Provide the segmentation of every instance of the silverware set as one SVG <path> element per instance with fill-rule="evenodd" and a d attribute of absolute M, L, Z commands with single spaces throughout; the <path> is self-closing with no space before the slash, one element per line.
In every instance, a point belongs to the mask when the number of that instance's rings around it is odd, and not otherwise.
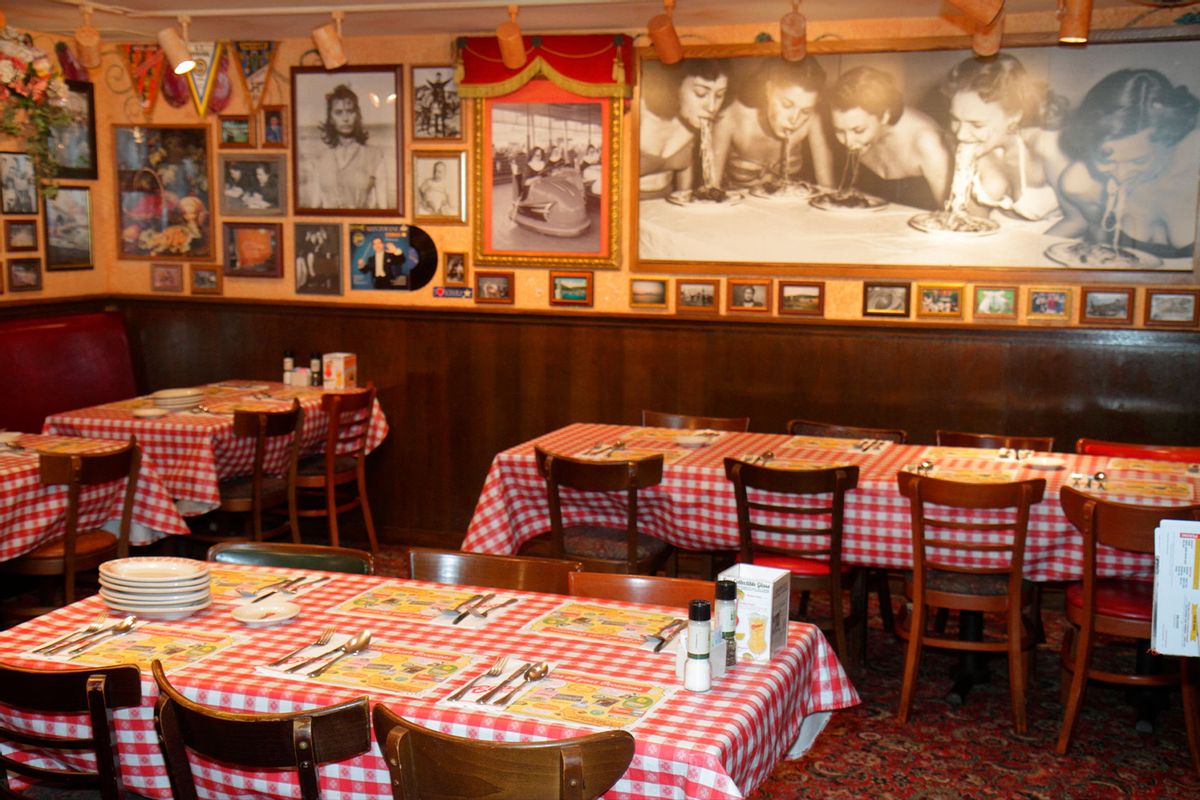
<path fill-rule="evenodd" d="M 594 445 L 587 451 L 583 455 L 595 457 L 610 455 L 625 448 L 625 442 L 622 440 L 618 440 L 610 444 L 598 443 Z"/>
<path fill-rule="evenodd" d="M 767 466 L 775 457 L 773 450 L 767 450 L 752 459 L 750 463 L 758 465 Z"/>
<path fill-rule="evenodd" d="M 887 444 L 887 440 L 875 439 L 862 439 L 855 446 L 855 448 L 863 452 L 870 452 L 880 450 Z"/>
<path fill-rule="evenodd" d="M 907 471 L 912 472 L 918 475 L 930 475 L 936 464 L 928 460 L 924 460 L 917 464 L 911 464 L 906 467 Z"/>
<path fill-rule="evenodd" d="M 308 580 L 308 576 L 301 576 L 294 578 L 284 579 L 274 584 L 270 584 L 249 592 L 238 591 L 244 596 L 253 598 L 250 603 L 257 603 L 277 594 L 293 595 L 304 589 L 311 587 L 329 580 L 330 576 L 322 576 L 312 580 Z"/>
<path fill-rule="evenodd" d="M 1070 476 L 1071 483 L 1074 488 L 1080 488 L 1082 483 L 1086 480 L 1086 486 L 1082 488 L 1095 488 L 1101 490 L 1105 489 L 1105 482 L 1108 478 L 1107 474 L 1101 470 L 1091 475 L 1080 473 L 1072 473 Z"/>
<path fill-rule="evenodd" d="M 288 673 L 299 673 L 307 677 L 317 677 L 323 674 L 342 659 L 368 649 L 372 635 L 369 630 L 361 630 L 341 645 L 333 649 L 318 654 L 284 670 Z M 332 631 L 328 631 L 311 644 L 299 649 L 279 660 L 267 666 L 277 666 L 307 648 L 327 645 L 333 636 Z M 309 672 L 300 671 L 324 659 L 329 659 Z"/>
<path fill-rule="evenodd" d="M 453 608 L 442 610 L 443 615 L 450 615 L 455 616 L 451 624 L 456 625 L 464 621 L 470 616 L 485 618 L 492 612 L 518 602 L 518 598 L 512 597 L 500 603 L 485 608 L 486 604 L 496 597 L 496 593 L 475 594 Z"/>
<path fill-rule="evenodd" d="M 553 668 L 544 660 L 534 662 L 526 662 L 508 675 L 477 700 L 478 704 L 491 704 L 499 706 L 504 706 L 511 702 L 519 691 L 527 684 L 542 680 L 550 674 Z M 522 681 L 511 690 L 497 700 L 492 701 L 503 689 L 518 680 Z M 448 699 L 458 699 L 457 694 L 452 696 Z M 470 688 L 473 683 L 463 689 Z"/>
<path fill-rule="evenodd" d="M 647 643 L 654 643 L 653 652 L 660 652 L 672 641 L 677 637 L 680 632 L 686 628 L 687 621 L 681 618 L 673 619 L 653 634 L 648 634 L 644 637 Z"/>
<path fill-rule="evenodd" d="M 31 651 L 40 654 L 56 654 L 65 650 L 71 654 L 78 654 L 107 639 L 124 635 L 136 629 L 138 622 L 135 616 L 130 615 L 111 625 L 104 626 L 104 622 L 107 618 L 107 612 L 100 615 L 87 626 L 39 647 Z"/>

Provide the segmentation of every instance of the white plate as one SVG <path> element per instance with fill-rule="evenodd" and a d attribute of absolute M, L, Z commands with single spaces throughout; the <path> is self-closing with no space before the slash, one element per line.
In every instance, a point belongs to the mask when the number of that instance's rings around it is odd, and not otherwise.
<path fill-rule="evenodd" d="M 237 606 L 231 612 L 233 617 L 244 624 L 253 627 L 262 627 L 275 624 L 295 618 L 301 612 L 301 607 L 297 604 L 285 601 L 266 601 L 259 604 L 248 604 Z"/>
<path fill-rule="evenodd" d="M 186 388 L 167 389 L 154 392 L 149 396 L 155 399 L 177 399 L 195 397 L 201 397 L 203 394 L 203 390 L 198 388 L 190 387 Z"/>
<path fill-rule="evenodd" d="M 1024 465 L 1032 469 L 1049 470 L 1057 470 L 1065 467 L 1066 461 L 1061 458 L 1045 456 L 1039 457 L 1031 457 L 1024 461 Z"/>
<path fill-rule="evenodd" d="M 105 599 L 105 603 L 110 609 L 136 615 L 140 618 L 155 620 L 176 620 L 185 618 L 212 605 L 210 599 L 203 602 L 186 606 L 158 607 L 146 607 L 115 602 Z"/>
<path fill-rule="evenodd" d="M 170 413 L 168 410 L 163 408 L 152 407 L 150 408 L 139 408 L 133 409 L 132 414 L 134 417 L 145 418 L 156 418 L 164 416 Z"/>
<path fill-rule="evenodd" d="M 101 586 L 120 592 L 154 594 L 163 594 L 184 593 L 198 591 L 209 586 L 211 582 L 210 576 L 206 574 L 189 579 L 176 581 L 157 581 L 149 583 L 134 579 L 123 579 L 108 575 L 101 575 L 99 582 Z"/>
<path fill-rule="evenodd" d="M 190 559 L 167 557 L 132 557 L 103 562 L 99 568 L 100 574 L 129 582 L 159 584 L 172 581 L 194 580 L 210 573 L 208 563 Z"/>
<path fill-rule="evenodd" d="M 675 437 L 675 442 L 682 447 L 687 448 L 699 448 L 707 446 L 713 442 L 713 437 L 694 435 L 683 435 Z"/>
<path fill-rule="evenodd" d="M 166 595 L 144 595 L 133 593 L 117 592 L 102 586 L 99 593 L 103 599 L 123 604 L 144 606 L 151 607 L 195 605 L 211 598 L 211 593 L 207 587 L 201 591 Z"/>
<path fill-rule="evenodd" d="M 215 387 L 227 389 L 247 391 L 266 391 L 271 387 L 267 384 L 259 383 L 248 383 L 229 382 L 225 383 L 214 384 Z"/>

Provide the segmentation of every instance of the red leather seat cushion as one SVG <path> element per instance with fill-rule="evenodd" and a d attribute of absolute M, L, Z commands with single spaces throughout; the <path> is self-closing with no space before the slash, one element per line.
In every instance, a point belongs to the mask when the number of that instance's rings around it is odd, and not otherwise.
<path fill-rule="evenodd" d="M 763 554 L 754 554 L 752 561 L 753 565 L 787 570 L 795 575 L 816 577 L 830 574 L 830 568 L 828 562 L 779 554 Z M 842 564 L 842 574 L 850 571 L 852 567 Z"/>
<path fill-rule="evenodd" d="M 1152 617 L 1153 595 L 1153 582 L 1124 579 L 1100 579 L 1096 583 L 1095 612 L 1100 615 L 1150 622 Z M 1073 583 L 1066 589 L 1066 602 L 1078 608 L 1083 608 L 1083 589 L 1081 583 Z"/>

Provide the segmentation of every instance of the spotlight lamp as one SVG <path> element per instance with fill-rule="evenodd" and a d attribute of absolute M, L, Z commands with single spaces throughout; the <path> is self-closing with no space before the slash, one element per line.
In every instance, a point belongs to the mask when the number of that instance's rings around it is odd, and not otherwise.
<path fill-rule="evenodd" d="M 101 40 L 99 32 L 92 25 L 91 21 L 93 10 L 92 5 L 81 5 L 82 25 L 73 32 L 76 43 L 76 53 L 81 65 L 87 69 L 94 69 L 100 66 L 101 60 Z"/>
<path fill-rule="evenodd" d="M 1002 11 L 990 25 L 977 27 L 972 37 L 972 50 L 978 57 L 988 57 L 996 55 L 1000 51 L 1005 15 Z"/>
<path fill-rule="evenodd" d="M 185 74 L 195 69 L 195 62 L 192 57 L 187 39 L 187 32 L 191 19 L 187 16 L 180 16 L 178 20 L 182 33 L 174 27 L 164 28 L 157 33 L 157 40 L 174 72 L 179 75 Z"/>
<path fill-rule="evenodd" d="M 979 26 L 987 28 L 995 23 L 1004 5 L 1004 0 L 949 0 L 950 4 L 956 7 L 975 22 Z"/>
<path fill-rule="evenodd" d="M 807 54 L 806 18 L 799 11 L 800 0 L 792 0 L 792 10 L 784 14 L 780 21 L 781 56 L 784 60 L 794 62 L 803 60 Z"/>
<path fill-rule="evenodd" d="M 676 64 L 683 59 L 683 48 L 677 32 L 673 24 L 673 12 L 676 4 L 675 0 L 663 0 L 664 12 L 651 18 L 647 25 L 648 34 L 661 63 L 668 65 Z"/>
<path fill-rule="evenodd" d="M 511 70 L 516 70 L 526 66 L 527 56 L 522 33 L 516 21 L 519 8 L 516 4 L 509 4 L 507 8 L 509 20 L 500 24 L 496 31 L 502 61 L 505 67 Z"/>
<path fill-rule="evenodd" d="M 344 11 L 336 10 L 331 12 L 332 22 L 327 23 L 312 30 L 311 35 L 324 65 L 327 70 L 335 69 L 344 66 L 347 62 L 342 43 L 342 25 L 345 15 Z"/>
<path fill-rule="evenodd" d="M 1093 4 L 1092 0 L 1058 0 L 1058 14 L 1060 22 L 1059 41 L 1066 44 L 1086 44 L 1089 36 L 1092 10 Z"/>

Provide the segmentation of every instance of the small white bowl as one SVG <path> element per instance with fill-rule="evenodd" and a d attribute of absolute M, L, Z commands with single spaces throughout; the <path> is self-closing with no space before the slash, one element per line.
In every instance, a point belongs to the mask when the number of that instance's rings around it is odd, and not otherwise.
<path fill-rule="evenodd" d="M 712 437 L 699 435 L 682 435 L 675 438 L 675 442 L 680 446 L 686 448 L 699 448 L 704 447 L 712 443 Z"/>
<path fill-rule="evenodd" d="M 1054 470 L 1063 469 L 1066 463 L 1065 459 L 1048 456 L 1037 456 L 1028 458 L 1024 462 L 1024 466 L 1034 469 L 1045 470 Z"/>
<path fill-rule="evenodd" d="M 154 407 L 149 407 L 145 408 L 137 408 L 132 411 L 132 416 L 140 418 L 156 418 L 165 416 L 170 413 L 167 409 Z"/>
<path fill-rule="evenodd" d="M 255 604 L 250 603 L 237 606 L 231 612 L 233 617 L 244 624 L 253 627 L 263 627 L 280 623 L 294 618 L 301 612 L 301 607 L 295 603 L 284 601 L 265 601 L 261 603 Z"/>

